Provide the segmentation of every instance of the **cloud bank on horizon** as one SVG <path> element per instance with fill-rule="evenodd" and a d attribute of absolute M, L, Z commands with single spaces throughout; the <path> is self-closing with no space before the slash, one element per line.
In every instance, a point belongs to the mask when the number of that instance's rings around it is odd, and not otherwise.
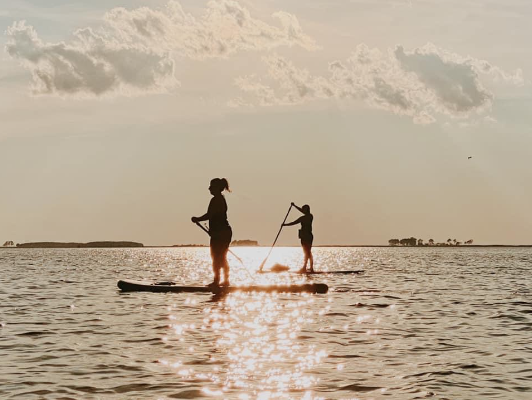
<path fill-rule="evenodd" d="M 89 27 L 76 31 L 71 42 L 47 43 L 40 39 L 34 28 L 23 21 L 15 22 L 7 31 L 6 52 L 32 73 L 32 92 L 36 95 L 87 97 L 135 95 L 166 92 L 180 85 L 175 75 L 175 58 L 185 58 L 199 60 L 228 57 L 240 51 L 269 52 L 281 46 L 298 46 L 309 51 L 318 50 L 316 41 L 304 33 L 296 16 L 282 11 L 272 14 L 280 26 L 275 26 L 253 17 L 248 10 L 233 0 L 210 1 L 199 18 L 185 12 L 178 1 L 170 0 L 162 10 L 143 7 L 131 10 L 115 8 L 106 13 L 99 28 Z M 263 58 L 268 67 L 268 75 L 262 78 L 252 75 L 236 78 L 235 83 L 243 94 L 227 103 L 232 106 L 257 106 L 291 105 L 319 99 L 350 99 L 364 101 L 368 106 L 412 118 L 415 123 L 428 124 L 435 122 L 439 116 L 465 118 L 488 115 L 495 95 L 487 88 L 493 81 L 518 86 L 524 83 L 521 71 L 507 72 L 483 60 L 456 54 L 430 44 L 407 51 L 400 45 L 385 52 L 359 44 L 345 61 L 333 61 L 328 63 L 328 76 L 313 76 L 307 69 L 295 66 L 291 61 L 271 53 Z"/>
<path fill-rule="evenodd" d="M 104 15 L 102 26 L 97 29 L 88 27 L 75 32 L 73 41 L 66 43 L 45 43 L 38 36 L 34 28 L 23 21 L 15 22 L 7 31 L 8 40 L 6 51 L 32 73 L 32 91 L 35 95 L 84 96 L 119 95 L 140 94 L 166 91 L 179 84 L 174 75 L 174 57 L 201 59 L 226 57 L 238 51 L 250 51 L 267 50 L 280 46 L 298 45 L 309 50 L 317 48 L 313 40 L 303 33 L 296 16 L 283 12 L 274 13 L 273 17 L 280 21 L 281 27 L 272 26 L 252 17 L 248 10 L 232 0 L 210 1 L 200 20 L 184 12 L 179 2 L 170 0 L 162 11 L 144 7 L 131 10 L 116 7 Z"/>
<path fill-rule="evenodd" d="M 520 85 L 524 83 L 521 70 L 509 73 L 485 61 L 448 52 L 431 44 L 407 52 L 401 45 L 384 53 L 377 49 L 371 49 L 364 44 L 360 44 L 346 61 L 333 61 L 328 64 L 329 77 L 312 76 L 307 69 L 297 67 L 291 62 L 277 55 L 263 57 L 268 66 L 268 74 L 266 78 L 272 84 L 265 84 L 262 79 L 253 75 L 238 78 L 235 83 L 244 92 L 251 95 L 251 99 L 239 98 L 230 102 L 232 106 L 258 105 L 266 106 L 299 104 L 307 101 L 321 99 L 353 99 L 365 101 L 369 106 L 381 109 L 400 115 L 406 115 L 412 117 L 415 123 L 426 124 L 435 122 L 437 114 L 455 118 L 466 118 L 473 114 L 482 115 L 490 110 L 494 96 L 483 84 L 482 80 Z"/>

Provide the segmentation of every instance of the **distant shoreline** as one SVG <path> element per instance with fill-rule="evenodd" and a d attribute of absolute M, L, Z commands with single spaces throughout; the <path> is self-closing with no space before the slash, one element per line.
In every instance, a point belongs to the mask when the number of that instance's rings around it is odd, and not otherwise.
<path fill-rule="evenodd" d="M 48 248 L 57 249 L 76 249 L 99 248 L 208 248 L 209 245 L 194 244 L 180 245 L 143 245 L 142 243 L 130 242 L 101 242 L 79 243 L 66 243 L 44 242 L 42 243 L 28 243 L 17 246 L 10 246 L 0 247 L 0 249 L 44 249 Z M 386 248 L 409 249 L 445 249 L 468 248 L 532 248 L 532 244 L 522 245 L 504 245 L 498 244 L 480 245 L 476 244 L 474 245 L 464 245 L 456 246 L 452 245 L 446 246 L 401 246 L 379 245 L 316 245 L 312 248 Z M 299 247 L 299 245 L 287 246 L 279 245 L 275 247 Z M 253 247 L 267 248 L 271 246 L 258 245 L 260 246 L 248 246 Z M 246 247 L 244 246 L 231 246 L 234 247 Z"/>
<path fill-rule="evenodd" d="M 70 248 L 68 249 L 77 248 L 137 248 L 145 246 L 141 243 L 129 241 L 96 241 L 94 242 L 83 243 L 75 242 L 39 242 L 21 243 L 14 246 L 6 246 L 0 248 L 14 248 L 18 249 L 31 248 Z"/>

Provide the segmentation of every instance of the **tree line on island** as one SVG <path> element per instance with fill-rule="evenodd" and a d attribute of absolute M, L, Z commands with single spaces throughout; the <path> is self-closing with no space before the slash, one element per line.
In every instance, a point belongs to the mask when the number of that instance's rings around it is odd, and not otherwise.
<path fill-rule="evenodd" d="M 2 247 L 35 248 L 99 248 L 122 247 L 145 247 L 142 243 L 123 241 L 117 242 L 111 241 L 107 241 L 83 243 L 40 242 L 16 244 L 12 241 L 6 241 Z M 435 242 L 432 238 L 426 242 L 420 238 L 411 237 L 400 239 L 390 239 L 388 242 L 390 246 L 450 246 L 473 245 L 473 238 L 463 242 L 448 238 L 446 242 Z M 252 240 L 235 240 L 231 242 L 231 246 L 259 246 L 258 241 Z M 200 244 L 188 244 L 184 245 L 175 245 L 171 247 L 203 247 L 206 245 Z"/>
<path fill-rule="evenodd" d="M 86 243 L 68 242 L 44 242 L 22 243 L 18 243 L 15 245 L 13 241 L 6 241 L 3 246 L 4 247 L 31 248 L 107 248 L 140 247 L 145 247 L 142 243 L 126 241 L 99 241 Z"/>
<path fill-rule="evenodd" d="M 246 239 L 244 240 L 234 240 L 231 242 L 231 246 L 259 246 L 259 245 L 258 241 Z"/>
<path fill-rule="evenodd" d="M 145 246 L 141 243 L 126 241 L 104 241 L 84 243 L 67 242 L 69 243 L 61 242 L 44 242 L 22 243 L 15 243 L 12 241 L 6 241 L 2 247 L 33 248 L 103 248 L 126 247 L 143 247 Z M 259 246 L 258 241 L 245 239 L 247 240 L 235 240 L 231 242 L 231 246 Z M 205 244 L 187 244 L 185 245 L 174 245 L 171 247 L 205 247 Z"/>
<path fill-rule="evenodd" d="M 388 242 L 390 246 L 459 246 L 463 244 L 466 245 L 473 245 L 473 238 L 463 242 L 448 238 L 446 242 L 441 242 L 435 243 L 434 239 L 430 239 L 426 242 L 420 238 L 418 239 L 414 237 L 398 239 L 390 239 Z"/>

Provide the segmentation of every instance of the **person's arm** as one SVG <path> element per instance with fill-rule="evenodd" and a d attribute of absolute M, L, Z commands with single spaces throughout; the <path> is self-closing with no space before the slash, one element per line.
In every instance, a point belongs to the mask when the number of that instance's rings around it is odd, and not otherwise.
<path fill-rule="evenodd" d="M 194 223 L 205 221 L 209 219 L 209 214 L 208 212 L 203 215 L 199 217 L 192 217 L 191 220 Z"/>
<path fill-rule="evenodd" d="M 288 223 L 284 223 L 283 226 L 291 226 L 296 225 L 300 223 L 301 223 L 301 221 L 303 217 L 301 217 L 296 220 L 292 222 Z"/>
<path fill-rule="evenodd" d="M 215 205 L 214 202 L 214 198 L 210 201 L 207 212 L 203 215 L 199 217 L 192 217 L 191 220 L 194 223 L 205 221 L 210 219 L 209 218 L 213 212 L 213 209 Z"/>
<path fill-rule="evenodd" d="M 303 213 L 302 209 L 294 203 L 292 201 L 291 205 L 296 208 L 296 209 L 302 213 Z"/>

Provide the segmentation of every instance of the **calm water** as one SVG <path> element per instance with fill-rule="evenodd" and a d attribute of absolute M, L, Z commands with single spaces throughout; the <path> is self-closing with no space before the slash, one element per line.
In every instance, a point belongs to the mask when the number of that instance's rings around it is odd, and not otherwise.
<path fill-rule="evenodd" d="M 296 295 L 232 294 L 220 300 L 206 294 L 119 293 L 115 286 L 119 278 L 174 280 L 188 284 L 207 284 L 211 278 L 208 249 L 120 249 L 0 250 L 0 399 L 176 399 L 183 398 L 256 399 L 532 399 L 532 249 L 440 249 L 326 248 L 314 249 L 317 269 L 365 269 L 365 275 L 309 277 L 328 284 L 331 290 L 327 295 Z M 235 252 L 244 259 L 249 271 L 232 258 L 232 283 L 303 282 L 306 278 L 284 274 L 253 275 L 268 249 L 234 248 Z M 302 259 L 299 248 L 274 249 L 270 260 L 297 268 Z"/>

